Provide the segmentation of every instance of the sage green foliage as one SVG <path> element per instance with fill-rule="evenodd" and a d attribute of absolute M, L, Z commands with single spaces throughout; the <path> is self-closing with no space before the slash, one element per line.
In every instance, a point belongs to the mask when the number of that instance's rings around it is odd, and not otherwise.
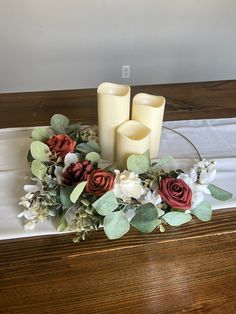
<path fill-rule="evenodd" d="M 127 169 L 132 172 L 134 172 L 137 174 L 141 174 L 146 173 L 150 166 L 150 159 L 149 154 L 148 156 L 146 152 L 145 153 L 140 155 L 136 154 L 130 155 L 127 160 Z"/>
<path fill-rule="evenodd" d="M 117 239 L 121 237 L 128 232 L 130 228 L 130 224 L 126 216 L 122 210 L 120 211 L 112 212 L 105 216 L 104 221 L 104 231 L 105 233 L 109 239 Z"/>
<path fill-rule="evenodd" d="M 133 227 L 144 233 L 149 233 L 153 231 L 160 223 L 160 221 L 158 218 L 159 214 L 157 209 L 153 204 L 149 203 L 137 207 L 139 208 L 136 209 L 136 214 L 135 215 L 130 222 Z"/>
<path fill-rule="evenodd" d="M 66 220 L 65 215 L 62 215 L 58 223 L 57 230 L 57 232 L 62 232 L 66 230 L 64 229 L 66 229 L 68 225 Z"/>
<path fill-rule="evenodd" d="M 171 155 L 167 155 L 165 156 L 154 164 L 151 168 L 153 171 L 157 171 L 158 170 L 163 166 L 168 163 L 169 163 L 173 161 L 173 157 Z"/>
<path fill-rule="evenodd" d="M 70 196 L 73 190 L 73 187 L 71 186 L 67 186 L 61 185 L 60 188 L 60 199 L 63 206 L 63 207 L 68 208 L 73 204 L 70 198 Z"/>
<path fill-rule="evenodd" d="M 30 146 L 30 150 L 32 157 L 36 160 L 44 162 L 49 160 L 50 153 L 51 154 L 48 146 L 45 144 L 39 141 L 33 141 Z"/>
<path fill-rule="evenodd" d="M 212 208 L 209 202 L 205 201 L 203 201 L 193 209 L 192 208 L 191 213 L 195 216 L 200 220 L 205 222 L 211 220 L 212 214 Z"/>
<path fill-rule="evenodd" d="M 82 152 L 86 154 L 90 153 L 91 152 L 101 153 L 101 150 L 99 144 L 95 141 L 90 141 L 86 143 L 81 143 L 76 146 L 76 148 L 77 150 Z"/>
<path fill-rule="evenodd" d="M 76 203 L 76 201 L 77 201 L 79 197 L 82 193 L 87 183 L 88 182 L 84 181 L 82 182 L 81 182 L 75 187 L 70 195 L 70 199 L 72 203 Z"/>
<path fill-rule="evenodd" d="M 167 223 L 168 224 L 172 226 L 179 226 L 188 222 L 192 220 L 192 216 L 190 214 L 182 212 L 174 211 L 173 211 L 166 213 L 163 217 L 162 215 L 162 219 L 164 219 Z"/>
<path fill-rule="evenodd" d="M 209 184 L 208 187 L 209 191 L 210 190 L 212 197 L 213 197 L 218 200 L 222 201 L 226 201 L 232 198 L 233 194 L 218 187 L 212 184 Z"/>
<path fill-rule="evenodd" d="M 66 133 L 66 128 L 68 127 L 69 123 L 69 119 L 65 116 L 61 114 L 56 114 L 54 115 L 53 115 L 50 122 L 51 122 L 51 126 L 57 135 L 58 134 L 62 134 Z"/>
<path fill-rule="evenodd" d="M 32 132 L 32 136 L 33 140 L 38 141 L 45 142 L 48 138 L 49 140 L 50 136 L 46 128 L 38 127 L 39 128 L 35 128 Z"/>
<path fill-rule="evenodd" d="M 33 160 L 31 164 L 31 171 L 34 176 L 41 180 L 43 180 L 44 176 L 46 175 L 47 169 L 46 165 L 44 165 L 41 161 L 37 160 Z"/>
<path fill-rule="evenodd" d="M 97 163 L 100 159 L 100 155 L 96 152 L 92 152 L 88 153 L 85 157 L 85 159 L 91 161 L 93 163 Z"/>
<path fill-rule="evenodd" d="M 112 191 L 108 191 L 101 197 L 95 201 L 92 205 L 94 207 L 98 214 L 105 216 L 109 214 L 116 209 L 119 205 L 116 198 L 115 193 Z"/>

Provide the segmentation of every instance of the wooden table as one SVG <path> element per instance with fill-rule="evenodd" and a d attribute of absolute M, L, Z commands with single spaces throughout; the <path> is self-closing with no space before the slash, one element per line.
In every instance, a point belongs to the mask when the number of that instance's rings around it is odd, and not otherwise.
<path fill-rule="evenodd" d="M 236 228 L 235 209 L 214 211 L 214 219 L 206 224 L 194 219 L 191 223 L 175 228 L 168 228 L 164 235 L 157 232 L 149 234 L 140 234 L 134 230 L 119 240 L 110 241 L 100 231 L 93 234 L 89 240 L 76 245 L 72 243 L 73 235 L 60 235 L 1 241 L 0 246 L 0 314 L 13 313 L 47 313 L 51 314 L 58 313 L 130 313 L 236 313 L 236 271 L 235 261 Z M 96 124 L 96 89 L 84 90 L 5 94 L 0 94 L 0 127 L 17 126 L 42 125 L 48 123 L 48 118 L 54 113 L 63 113 L 74 119 Z M 165 96 L 167 100 L 165 120 L 200 118 L 236 117 L 236 81 L 212 82 L 132 87 L 133 94 L 141 91 Z"/>

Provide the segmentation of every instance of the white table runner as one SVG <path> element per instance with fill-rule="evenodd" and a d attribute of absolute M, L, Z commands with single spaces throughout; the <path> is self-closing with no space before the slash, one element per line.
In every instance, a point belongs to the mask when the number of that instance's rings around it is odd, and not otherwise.
<path fill-rule="evenodd" d="M 24 231 L 22 221 L 16 216 L 23 210 L 18 204 L 20 196 L 24 195 L 23 187 L 25 183 L 24 176 L 29 173 L 28 162 L 27 164 L 26 157 L 29 147 L 32 128 L 11 128 L 7 129 L 0 129 L 0 239 L 6 239 L 22 237 L 55 234 L 57 233 L 55 227 L 52 222 L 39 223 L 33 231 Z M 230 200 L 225 202 L 221 202 L 211 198 L 211 203 L 214 209 L 236 207 L 236 118 L 223 119 L 189 120 L 165 122 L 164 125 L 179 132 L 188 138 L 198 149 L 202 156 L 207 159 L 213 159 L 217 161 L 217 176 L 213 183 L 233 193 L 234 197 Z M 175 160 L 173 167 L 182 169 L 188 171 L 197 158 L 197 154 L 191 145 L 187 141 L 177 134 L 166 129 L 163 129 L 160 148 L 159 157 L 169 154 L 173 156 Z"/>

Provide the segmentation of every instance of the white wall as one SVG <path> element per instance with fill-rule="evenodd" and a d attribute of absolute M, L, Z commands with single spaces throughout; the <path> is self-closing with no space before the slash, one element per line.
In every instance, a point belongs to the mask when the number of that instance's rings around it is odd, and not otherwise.
<path fill-rule="evenodd" d="M 122 82 L 139 85 L 143 84 L 230 79 L 236 79 L 236 0 L 56 0 L 0 0 L 0 92 L 65 89 L 95 87 L 102 81 Z M 121 79 L 121 64 L 131 64 L 131 79 Z"/>

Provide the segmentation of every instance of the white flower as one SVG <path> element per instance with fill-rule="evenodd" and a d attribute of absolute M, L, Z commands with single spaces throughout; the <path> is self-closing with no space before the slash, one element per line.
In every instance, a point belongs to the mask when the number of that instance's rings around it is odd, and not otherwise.
<path fill-rule="evenodd" d="M 138 176 L 138 175 L 133 172 L 128 172 L 130 171 L 124 170 L 121 174 L 119 170 L 115 170 L 116 177 L 115 178 L 114 192 L 117 198 L 121 198 L 124 201 L 130 201 L 132 197 L 138 200 L 139 200 L 141 196 L 145 194 L 146 192 L 141 183 L 141 179 Z"/>
<path fill-rule="evenodd" d="M 30 231 L 34 229 L 36 225 L 36 222 L 38 222 L 34 220 L 31 220 L 27 221 L 24 225 L 24 230 L 26 231 Z"/>
<path fill-rule="evenodd" d="M 78 162 L 78 158 L 76 154 L 74 153 L 67 153 L 64 159 L 64 167 L 59 166 L 55 166 L 54 175 L 55 173 L 56 180 L 59 185 L 61 185 L 63 181 L 63 177 L 62 174 L 72 163 L 75 164 Z"/>
<path fill-rule="evenodd" d="M 156 191 L 152 192 L 149 190 L 145 196 L 144 199 L 144 203 L 152 203 L 153 205 L 157 205 L 161 203 L 162 200 L 161 197 Z"/>
<path fill-rule="evenodd" d="M 201 161 L 194 165 L 190 172 L 190 176 L 193 180 L 193 181 L 203 185 L 207 185 L 211 183 L 214 179 L 216 175 L 216 171 L 215 167 L 216 163 L 215 161 L 208 161 L 204 159 L 204 160 Z"/>
<path fill-rule="evenodd" d="M 34 193 L 40 191 L 41 191 L 41 189 L 42 187 L 36 184 L 37 185 L 24 185 L 24 191 L 28 193 Z"/>
<path fill-rule="evenodd" d="M 63 173 L 72 163 L 76 164 L 78 162 L 78 158 L 76 154 L 74 153 L 67 153 L 64 159 L 64 165 L 65 165 L 63 169 Z"/>
<path fill-rule="evenodd" d="M 63 175 L 62 177 L 63 169 L 61 166 L 55 166 L 54 175 L 55 173 L 56 180 L 59 185 L 61 185 L 63 180 Z"/>

